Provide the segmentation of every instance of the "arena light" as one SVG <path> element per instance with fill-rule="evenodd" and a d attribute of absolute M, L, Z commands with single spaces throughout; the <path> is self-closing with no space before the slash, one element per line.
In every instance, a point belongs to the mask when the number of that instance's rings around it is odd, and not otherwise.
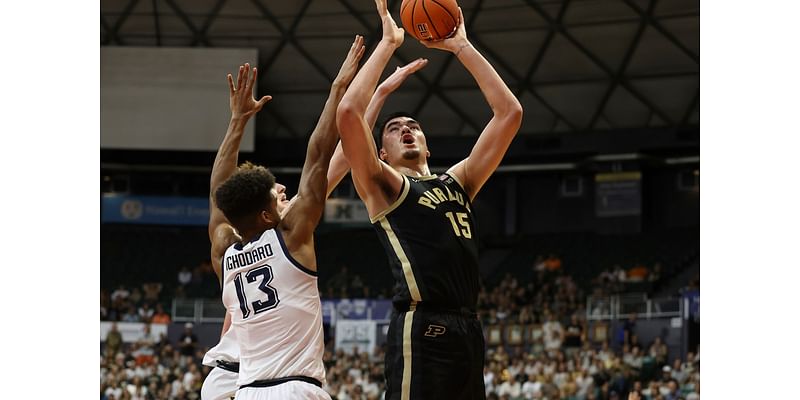
<path fill-rule="evenodd" d="M 609 161 L 622 161 L 637 160 L 643 158 L 641 154 L 637 153 L 624 153 L 620 154 L 608 154 L 598 155 L 591 158 L 591 160 L 604 162 Z"/>
<path fill-rule="evenodd" d="M 669 165 L 689 164 L 700 163 L 700 156 L 689 156 L 687 157 L 681 157 L 669 158 L 665 159 L 665 163 Z"/>

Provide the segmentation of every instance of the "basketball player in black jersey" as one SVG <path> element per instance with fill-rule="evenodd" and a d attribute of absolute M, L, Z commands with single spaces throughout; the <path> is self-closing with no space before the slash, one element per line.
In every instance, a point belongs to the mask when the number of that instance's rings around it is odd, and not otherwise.
<path fill-rule="evenodd" d="M 348 89 L 337 110 L 337 122 L 345 155 L 350 165 L 355 186 L 387 251 L 392 272 L 396 282 L 393 300 L 395 309 L 389 329 L 385 373 L 387 380 L 386 399 L 484 399 L 485 395 L 483 379 L 484 341 L 481 326 L 475 314 L 479 287 L 479 273 L 475 226 L 471 201 L 498 166 L 521 124 L 522 114 L 521 105 L 491 65 L 470 43 L 466 36 L 463 14 L 455 36 L 439 42 L 421 42 L 427 47 L 451 52 L 473 76 L 494 113 L 468 156 L 440 176 L 431 175 L 427 161 L 429 154 L 421 124 L 409 115 L 393 115 L 382 127 L 382 146 L 377 152 L 364 114 L 378 80 L 392 54 L 403 43 L 404 31 L 398 28 L 388 12 L 385 0 L 375 0 L 383 27 L 383 37 Z"/>

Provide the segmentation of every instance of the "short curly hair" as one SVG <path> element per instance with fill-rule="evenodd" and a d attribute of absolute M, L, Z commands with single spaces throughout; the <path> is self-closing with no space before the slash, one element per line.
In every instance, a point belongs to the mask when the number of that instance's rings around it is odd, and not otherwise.
<path fill-rule="evenodd" d="M 239 227 L 250 224 L 247 220 L 263 210 L 268 209 L 272 201 L 271 191 L 276 181 L 274 176 L 267 168 L 253 164 L 248 161 L 238 167 L 237 171 L 222 184 L 215 192 L 214 196 L 216 205 L 234 226 Z"/>

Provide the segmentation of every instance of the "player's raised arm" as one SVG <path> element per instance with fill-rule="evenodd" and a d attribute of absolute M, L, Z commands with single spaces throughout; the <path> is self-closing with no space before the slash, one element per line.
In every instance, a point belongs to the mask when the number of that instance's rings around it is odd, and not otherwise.
<path fill-rule="evenodd" d="M 381 74 L 393 53 L 403 43 L 404 31 L 396 25 L 388 11 L 386 0 L 375 0 L 376 6 L 382 21 L 383 35 L 375 50 L 356 76 L 338 108 L 337 123 L 341 136 L 344 153 L 351 167 L 354 183 L 371 216 L 383 211 L 396 198 L 402 184 L 402 178 L 399 173 L 386 166 L 379 160 L 369 124 L 364 116 Z"/>
<path fill-rule="evenodd" d="M 328 192 L 327 175 L 331 158 L 337 143 L 338 135 L 336 124 L 336 110 L 349 85 L 356 73 L 361 58 L 364 52 L 363 37 L 357 34 L 348 54 L 332 84 L 329 96 L 316 126 L 309 139 L 305 161 L 302 171 L 297 195 L 293 201 L 293 205 L 283 218 L 282 225 L 287 232 L 287 245 L 291 252 L 302 251 L 299 247 L 311 245 L 314 230 L 321 218 Z M 306 267 L 314 267 L 307 263 Z"/>
<path fill-rule="evenodd" d="M 420 58 L 409 63 L 402 67 L 397 67 L 395 71 L 380 84 L 374 92 L 365 112 L 365 119 L 368 127 L 373 128 L 388 96 L 398 88 L 409 76 L 422 68 L 427 64 L 428 60 Z M 341 181 L 350 169 L 350 167 L 344 154 L 341 142 L 339 142 L 331 159 L 330 166 L 328 172 L 328 185 L 327 196 L 330 196 L 333 190 Z"/>
<path fill-rule="evenodd" d="M 229 88 L 231 116 L 227 132 L 218 150 L 212 169 L 210 181 L 210 194 L 209 198 L 210 212 L 208 231 L 212 246 L 212 265 L 219 279 L 220 276 L 220 260 L 225 249 L 238 239 L 238 235 L 215 203 L 214 194 L 219 186 L 227 180 L 236 170 L 238 162 L 238 154 L 246 123 L 273 97 L 264 95 L 261 99 L 256 100 L 253 95 L 257 80 L 257 69 L 253 68 L 251 75 L 250 64 L 241 65 L 235 82 L 229 73 L 227 77 Z"/>
<path fill-rule="evenodd" d="M 463 185 L 470 198 L 474 198 L 488 178 L 497 168 L 521 125 L 523 111 L 519 102 L 493 67 L 472 45 L 467 38 L 463 14 L 459 7 L 460 21 L 459 26 L 454 37 L 438 42 L 421 42 L 424 46 L 452 52 L 470 73 L 476 81 L 493 112 L 493 117 L 484 129 L 468 157 L 451 168 L 448 172 L 453 174 Z"/>

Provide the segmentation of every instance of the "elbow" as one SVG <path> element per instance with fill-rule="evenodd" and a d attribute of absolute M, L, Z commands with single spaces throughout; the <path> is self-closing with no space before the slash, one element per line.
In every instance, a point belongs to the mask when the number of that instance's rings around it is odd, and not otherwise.
<path fill-rule="evenodd" d="M 519 101 L 515 99 L 512 103 L 509 108 L 509 118 L 515 120 L 520 125 L 523 117 L 523 109 Z"/>
<path fill-rule="evenodd" d="M 350 127 L 357 123 L 357 121 L 362 117 L 355 104 L 347 99 L 343 99 L 338 106 L 336 114 L 336 124 L 341 136 L 345 136 L 344 133 L 351 131 Z"/>
<path fill-rule="evenodd" d="M 514 100 L 509 102 L 505 107 L 503 107 L 502 111 L 497 113 L 507 124 L 520 128 L 523 117 L 523 109 L 521 105 L 518 100 L 514 99 Z"/>

